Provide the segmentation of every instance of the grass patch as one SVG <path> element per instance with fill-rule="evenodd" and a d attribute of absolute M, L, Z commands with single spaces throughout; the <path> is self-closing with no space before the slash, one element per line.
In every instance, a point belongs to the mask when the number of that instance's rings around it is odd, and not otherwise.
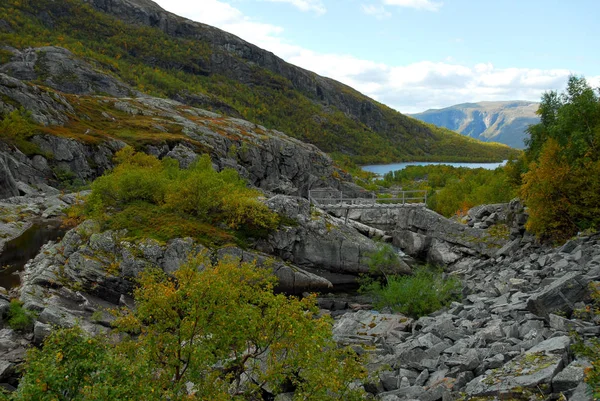
<path fill-rule="evenodd" d="M 33 327 L 34 320 L 33 316 L 31 312 L 23 308 L 23 303 L 17 299 L 13 299 L 10 303 L 8 313 L 8 318 L 7 322 L 10 328 L 17 331 L 30 331 Z"/>
<path fill-rule="evenodd" d="M 105 221 L 106 227 L 113 230 L 128 229 L 128 239 L 151 238 L 164 242 L 174 238 L 191 237 L 206 245 L 223 245 L 229 243 L 236 242 L 236 238 L 232 232 L 215 227 L 191 216 L 171 211 L 167 212 L 159 206 L 143 201 L 138 201 L 128 205 L 125 209 L 107 217 Z"/>
<path fill-rule="evenodd" d="M 17 147 L 20 151 L 29 156 L 40 154 L 46 156 L 37 145 L 28 141 L 35 133 L 37 129 L 36 124 L 32 121 L 30 113 L 22 109 L 17 109 L 9 113 L 0 117 L 0 139 L 4 140 L 10 145 Z"/>

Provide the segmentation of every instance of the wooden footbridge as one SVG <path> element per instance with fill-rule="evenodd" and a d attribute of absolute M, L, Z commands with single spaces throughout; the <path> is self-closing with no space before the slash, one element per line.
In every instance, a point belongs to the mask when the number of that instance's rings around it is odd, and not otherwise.
<path fill-rule="evenodd" d="M 426 207 L 427 195 L 427 190 L 400 191 L 377 194 L 373 192 L 357 192 L 349 194 L 338 190 L 328 189 L 316 189 L 314 190 L 309 190 L 309 201 L 315 206 L 326 211 L 333 210 L 345 210 L 346 222 L 347 222 L 349 211 L 357 209 L 392 209 L 408 207 Z"/>

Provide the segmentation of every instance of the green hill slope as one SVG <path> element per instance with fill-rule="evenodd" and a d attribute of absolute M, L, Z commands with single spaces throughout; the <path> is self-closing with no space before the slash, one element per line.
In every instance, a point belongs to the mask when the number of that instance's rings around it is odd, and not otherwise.
<path fill-rule="evenodd" d="M 99 71 L 113 75 L 143 93 L 174 99 L 189 105 L 205 108 L 253 121 L 313 144 L 339 158 L 348 158 L 357 163 L 380 162 L 404 160 L 501 160 L 513 155 L 515 151 L 499 144 L 482 144 L 446 130 L 416 121 L 372 100 L 347 86 L 285 62 L 274 55 L 216 28 L 190 21 L 166 12 L 149 0 L 91 0 L 85 3 L 80 0 L 35 0 L 8 0 L 0 4 L 0 43 L 20 49 L 51 45 L 64 47 L 94 65 Z M 69 76 L 52 77 L 50 72 L 41 68 L 31 82 L 45 84 L 68 93 L 76 93 L 81 88 L 69 86 Z M 0 50 L 0 64 L 9 61 L 12 53 Z"/>

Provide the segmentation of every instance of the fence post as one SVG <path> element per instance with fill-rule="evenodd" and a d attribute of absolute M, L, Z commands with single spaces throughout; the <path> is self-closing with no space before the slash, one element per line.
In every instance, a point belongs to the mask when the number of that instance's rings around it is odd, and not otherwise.
<path fill-rule="evenodd" d="M 402 203 L 404 206 L 405 202 L 405 191 L 402 191 L 402 196 L 403 194 L 402 199 Z"/>

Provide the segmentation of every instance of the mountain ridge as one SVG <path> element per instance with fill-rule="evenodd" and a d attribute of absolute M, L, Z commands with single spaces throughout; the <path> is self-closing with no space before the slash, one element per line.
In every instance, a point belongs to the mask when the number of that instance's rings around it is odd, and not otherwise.
<path fill-rule="evenodd" d="M 485 141 L 496 141 L 514 147 L 522 149 L 525 147 L 526 130 L 529 125 L 539 123 L 539 118 L 536 113 L 539 103 L 530 101 L 516 100 L 508 101 L 486 101 L 470 103 L 463 103 L 439 109 L 429 109 L 421 113 L 410 114 L 410 116 L 425 122 L 456 131 L 464 135 Z"/>
<path fill-rule="evenodd" d="M 91 63 L 97 68 L 122 80 L 135 90 L 155 96 L 167 97 L 195 107 L 203 108 L 252 121 L 284 132 L 298 139 L 314 144 L 339 160 L 349 159 L 357 163 L 415 160 L 499 160 L 515 154 L 513 150 L 497 146 L 489 146 L 463 139 L 459 135 L 418 122 L 366 97 L 348 86 L 292 65 L 274 55 L 217 28 L 191 21 L 167 12 L 149 0 L 87 0 L 85 5 L 79 0 L 66 0 L 60 3 L 44 0 L 29 3 L 16 0 L 9 5 L 0 5 L 0 38 L 2 42 L 17 49 L 54 45 L 66 48 Z"/>

